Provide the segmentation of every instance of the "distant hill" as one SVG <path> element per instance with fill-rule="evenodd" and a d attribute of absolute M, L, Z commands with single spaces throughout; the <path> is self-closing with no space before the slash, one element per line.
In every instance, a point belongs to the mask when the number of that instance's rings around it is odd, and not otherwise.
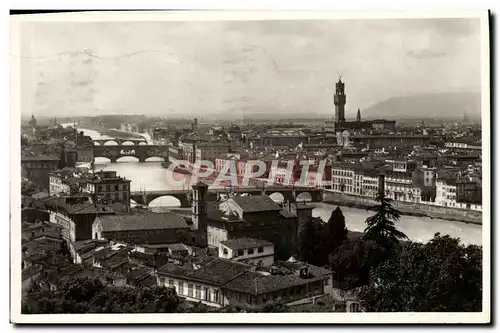
<path fill-rule="evenodd" d="M 394 119 L 403 118 L 407 119 L 412 118 L 462 118 L 465 111 L 470 118 L 480 118 L 481 112 L 481 96 L 479 92 L 466 92 L 464 93 L 446 93 L 424 94 L 398 97 L 394 97 L 375 104 L 363 110 L 361 115 L 365 118 L 379 118 Z"/>

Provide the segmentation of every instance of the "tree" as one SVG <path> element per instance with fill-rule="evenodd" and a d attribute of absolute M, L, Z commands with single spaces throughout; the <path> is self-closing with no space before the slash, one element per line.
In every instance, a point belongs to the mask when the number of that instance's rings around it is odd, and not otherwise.
<path fill-rule="evenodd" d="M 372 240 L 376 242 L 384 248 L 389 249 L 398 244 L 400 240 L 408 239 L 404 233 L 396 229 L 395 224 L 400 218 L 401 213 L 392 206 L 392 199 L 387 198 L 384 194 L 379 194 L 376 199 L 380 204 L 369 209 L 376 208 L 376 213 L 372 216 L 366 219 L 366 226 L 364 238 L 368 240 Z"/>
<path fill-rule="evenodd" d="M 23 301 L 22 306 L 23 313 L 142 313 L 175 312 L 180 302 L 173 288 L 167 288 L 163 286 L 145 287 L 140 288 L 105 286 L 98 279 L 82 278 L 69 278 L 60 285 L 56 291 L 39 291 L 30 293 Z"/>
<path fill-rule="evenodd" d="M 334 272 L 334 282 L 337 288 L 344 290 L 348 290 L 369 284 L 370 271 L 381 262 L 382 253 L 376 243 L 370 240 L 365 240 L 360 237 L 353 239 L 348 239 L 329 256 L 330 269 Z"/>
<path fill-rule="evenodd" d="M 42 191 L 41 187 L 31 181 L 27 181 L 23 180 L 21 186 L 21 194 L 24 196 L 31 196 L 34 194 Z"/>
<path fill-rule="evenodd" d="M 372 272 L 369 286 L 362 287 L 359 297 L 363 306 L 369 311 L 382 312 L 403 312 L 407 311 L 418 312 L 477 312 L 482 310 L 482 248 L 478 246 L 464 246 L 459 239 L 436 234 L 432 240 L 426 244 L 411 242 L 403 242 L 398 256 L 384 262 Z"/>
<path fill-rule="evenodd" d="M 345 222 L 345 218 L 340 208 L 338 207 L 332 211 L 331 215 L 324 229 L 324 241 L 326 248 L 327 253 L 331 253 L 343 244 L 347 238 L 348 232 Z"/>
<path fill-rule="evenodd" d="M 319 228 L 318 223 L 315 219 L 309 219 L 305 224 L 299 234 L 299 256 L 300 260 L 314 265 L 318 264 L 318 248 L 321 244 Z"/>

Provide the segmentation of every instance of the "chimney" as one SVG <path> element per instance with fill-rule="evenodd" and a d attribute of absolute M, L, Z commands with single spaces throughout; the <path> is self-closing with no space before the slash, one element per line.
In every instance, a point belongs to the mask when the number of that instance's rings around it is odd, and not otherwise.
<path fill-rule="evenodd" d="M 378 186 L 379 196 L 382 198 L 384 198 L 385 194 L 385 176 L 384 174 L 380 174 L 378 178 L 379 178 Z"/>

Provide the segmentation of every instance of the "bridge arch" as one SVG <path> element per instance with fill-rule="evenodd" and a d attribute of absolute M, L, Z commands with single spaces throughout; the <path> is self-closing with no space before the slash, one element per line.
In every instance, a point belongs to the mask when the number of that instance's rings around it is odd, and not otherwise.
<path fill-rule="evenodd" d="M 120 144 L 123 146 L 133 146 L 136 144 L 132 141 L 125 141 Z"/>
<path fill-rule="evenodd" d="M 151 207 L 181 207 L 181 201 L 177 198 L 173 196 L 167 195 L 159 197 L 158 197 L 154 199 L 150 202 L 148 206 Z"/>
<path fill-rule="evenodd" d="M 111 140 L 104 142 L 104 145 L 107 146 L 117 146 L 118 144 L 118 142 L 113 140 Z"/>
<path fill-rule="evenodd" d="M 95 156 L 94 161 L 94 165 L 98 165 L 102 164 L 105 165 L 109 163 L 111 163 L 111 159 L 107 157 L 97 156 Z"/>
<path fill-rule="evenodd" d="M 142 141 L 137 144 L 139 145 L 147 145 L 147 142 L 143 141 Z"/>
<path fill-rule="evenodd" d="M 100 146 L 101 144 L 97 141 L 93 141 L 94 145 L 96 146 Z"/>
<path fill-rule="evenodd" d="M 296 201 L 299 202 L 304 202 L 302 201 L 311 202 L 312 200 L 312 195 L 308 192 L 302 192 L 296 196 Z"/>
<path fill-rule="evenodd" d="M 275 192 L 269 195 L 269 196 L 273 201 L 281 203 L 285 201 L 284 195 L 282 193 L 278 192 Z"/>
<path fill-rule="evenodd" d="M 165 158 L 163 157 L 149 157 L 145 159 L 145 162 L 158 162 L 165 161 Z"/>
<path fill-rule="evenodd" d="M 117 163 L 122 162 L 139 162 L 139 158 L 135 156 L 122 156 L 116 159 L 116 161 Z"/>

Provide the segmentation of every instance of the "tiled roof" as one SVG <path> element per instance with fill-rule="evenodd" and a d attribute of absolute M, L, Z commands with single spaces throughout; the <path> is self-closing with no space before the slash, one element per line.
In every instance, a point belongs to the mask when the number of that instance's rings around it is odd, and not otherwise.
<path fill-rule="evenodd" d="M 25 155 L 21 157 L 21 161 L 23 162 L 34 161 L 59 161 L 60 158 L 55 156 L 38 155 L 34 156 L 27 156 Z"/>
<path fill-rule="evenodd" d="M 137 280 L 143 278 L 151 273 L 151 268 L 143 266 L 133 268 L 130 272 L 129 271 L 126 277 L 131 280 Z"/>
<path fill-rule="evenodd" d="M 38 273 L 42 271 L 43 267 L 40 265 L 33 265 L 27 268 L 22 271 L 22 279 L 23 281 L 27 279 L 32 277 Z"/>
<path fill-rule="evenodd" d="M 254 295 L 258 295 L 295 286 L 303 285 L 312 281 L 313 279 L 305 280 L 293 274 L 285 275 L 263 275 L 259 273 L 249 271 L 236 278 L 223 286 L 227 289 L 245 293 Z"/>
<path fill-rule="evenodd" d="M 130 230 L 157 230 L 177 228 L 188 228 L 186 221 L 179 215 L 168 212 L 161 213 L 147 212 L 141 212 L 141 213 L 117 215 L 113 215 L 101 216 L 97 218 L 100 222 L 103 232 L 121 231 Z"/>
<path fill-rule="evenodd" d="M 58 240 L 48 239 L 35 239 L 33 240 L 28 242 L 24 242 L 22 243 L 22 247 L 26 249 L 28 254 L 41 253 L 45 253 L 49 251 L 56 251 L 62 248 L 62 242 Z"/>
<path fill-rule="evenodd" d="M 259 195 L 257 196 L 239 196 L 233 197 L 228 200 L 232 201 L 242 209 L 244 213 L 256 212 L 267 211 L 280 211 L 280 206 L 275 202 L 267 195 Z"/>
<path fill-rule="evenodd" d="M 220 243 L 228 247 L 233 250 L 246 249 L 258 247 L 263 246 L 269 246 L 274 244 L 268 241 L 252 238 L 234 238 L 236 239 L 231 239 L 223 241 Z"/>
<path fill-rule="evenodd" d="M 299 262 L 288 262 L 278 261 L 273 264 L 273 266 L 287 270 L 291 270 L 288 274 L 264 275 L 260 273 L 249 271 L 224 285 L 224 288 L 237 291 L 255 295 L 258 295 L 296 286 L 302 285 L 327 278 L 333 273 L 331 271 L 317 266 L 307 265 L 309 268 L 310 277 L 306 278 L 302 278 L 293 272 L 298 270 L 306 264 Z"/>
<path fill-rule="evenodd" d="M 217 285 L 222 285 L 251 269 L 251 266 L 244 264 L 216 257 L 205 257 L 195 264 L 199 267 L 196 270 L 193 263 L 187 263 L 181 266 L 173 263 L 168 263 L 158 269 L 158 273 L 169 276 L 176 276 Z"/>
<path fill-rule="evenodd" d="M 189 249 L 185 244 L 181 243 L 176 243 L 174 244 L 169 244 L 167 248 L 173 252 L 180 251 L 188 251 Z"/>
<path fill-rule="evenodd" d="M 292 261 L 277 261 L 272 265 L 279 267 L 283 267 L 292 270 L 298 270 L 302 267 L 306 266 L 309 268 L 309 272 L 313 275 L 316 276 L 322 276 L 330 274 L 332 274 L 332 271 L 322 267 L 311 265 L 298 261 L 290 262 Z"/>
<path fill-rule="evenodd" d="M 144 279 L 143 279 L 137 283 L 141 286 L 148 287 L 152 287 L 157 285 L 158 284 L 157 277 L 153 275 L 150 275 Z"/>

